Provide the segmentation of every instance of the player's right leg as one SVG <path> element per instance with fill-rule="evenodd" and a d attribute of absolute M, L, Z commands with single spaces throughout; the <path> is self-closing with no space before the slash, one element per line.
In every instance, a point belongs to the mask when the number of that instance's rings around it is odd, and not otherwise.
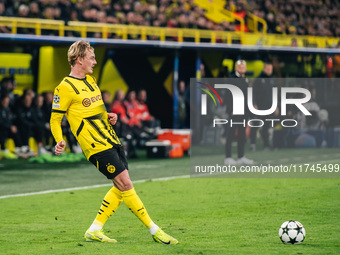
<path fill-rule="evenodd" d="M 84 238 L 85 236 L 86 241 L 114 242 L 112 243 L 118 242 L 114 239 L 112 239 L 108 237 L 104 234 L 102 229 L 108 218 L 112 216 L 115 211 L 117 210 L 120 205 L 122 201 L 122 198 L 121 193 L 116 187 L 112 187 L 107 193 L 104 198 L 102 202 L 101 206 L 94 221 L 90 227 L 86 232 Z"/>

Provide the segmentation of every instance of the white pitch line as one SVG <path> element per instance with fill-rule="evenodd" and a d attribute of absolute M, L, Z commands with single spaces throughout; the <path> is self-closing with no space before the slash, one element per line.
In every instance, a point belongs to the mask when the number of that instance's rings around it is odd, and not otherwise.
<path fill-rule="evenodd" d="M 135 169 L 144 168 L 142 169 L 149 168 L 157 168 L 160 166 L 158 165 L 137 165 L 139 166 L 135 166 L 134 169 Z"/>
<path fill-rule="evenodd" d="M 108 186 L 112 186 L 112 184 L 100 184 L 98 185 L 87 186 L 81 187 L 68 188 L 62 189 L 48 190 L 36 192 L 26 193 L 8 195 L 0 196 L 0 199 L 10 198 L 15 197 L 19 197 L 37 195 L 52 193 L 58 192 L 62 192 L 79 190 L 83 190 L 102 187 Z M 190 178 L 190 175 L 182 175 L 184 176 L 179 176 L 165 177 L 150 179 L 137 180 L 132 183 L 136 183 L 153 182 L 158 181 L 166 181 L 176 179 Z"/>

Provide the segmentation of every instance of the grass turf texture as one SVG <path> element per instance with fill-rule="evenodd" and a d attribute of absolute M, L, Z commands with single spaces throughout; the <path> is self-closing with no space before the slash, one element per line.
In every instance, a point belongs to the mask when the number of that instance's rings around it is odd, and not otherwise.
<path fill-rule="evenodd" d="M 0 219 L 2 224 L 0 238 L 1 254 L 189 254 L 340 254 L 340 221 L 338 216 L 340 209 L 340 179 L 261 179 L 190 178 L 169 181 L 140 183 L 134 184 L 152 219 L 167 232 L 179 240 L 180 244 L 176 246 L 167 246 L 154 243 L 148 231 L 123 203 L 105 226 L 107 235 L 118 240 L 118 244 L 100 243 L 86 243 L 83 238 L 84 233 L 94 218 L 102 200 L 109 187 L 4 199 L 0 199 Z M 49 189 L 91 185 L 109 182 L 86 161 L 79 164 L 28 165 L 26 161 L 16 161 L 12 162 L 3 160 L 0 176 L 1 195 L 20 193 Z M 130 160 L 131 177 L 135 180 L 147 176 L 154 178 L 165 176 L 188 174 L 189 164 L 188 158 L 163 160 Z M 302 245 L 283 245 L 278 236 L 278 229 L 283 222 L 291 219 L 300 221 L 306 229 L 306 239 Z M 320 158 L 323 151 L 316 150 Z"/>

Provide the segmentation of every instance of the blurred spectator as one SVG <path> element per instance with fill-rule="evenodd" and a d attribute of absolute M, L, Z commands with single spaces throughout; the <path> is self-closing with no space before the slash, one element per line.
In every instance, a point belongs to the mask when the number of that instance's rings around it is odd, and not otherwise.
<path fill-rule="evenodd" d="M 18 15 L 17 16 L 21 18 L 25 18 L 29 17 L 29 11 L 30 11 L 28 6 L 24 4 L 21 4 L 19 7 L 18 11 Z"/>
<path fill-rule="evenodd" d="M 332 78 L 333 76 L 333 58 L 330 56 L 326 56 L 326 77 L 328 78 Z"/>
<path fill-rule="evenodd" d="M 271 108 L 272 104 L 272 89 L 274 85 L 274 81 L 271 77 L 273 72 L 273 64 L 270 62 L 265 62 L 263 69 L 259 76 L 254 80 L 253 87 L 253 92 L 254 108 L 260 110 L 266 110 Z M 263 141 L 264 145 L 264 149 L 267 150 L 271 148 L 269 141 L 269 134 L 270 122 L 265 121 L 265 119 L 270 119 L 272 115 L 260 116 L 256 115 L 256 119 L 261 119 L 264 123 L 261 129 L 261 134 Z M 258 127 L 252 127 L 250 134 L 251 148 L 253 151 L 256 150 L 256 139 Z"/>
<path fill-rule="evenodd" d="M 125 93 L 123 90 L 117 90 L 114 97 L 113 101 L 111 105 L 111 110 L 112 112 L 117 114 L 118 115 L 118 119 L 116 124 L 114 127 L 118 137 L 123 137 L 127 140 L 125 146 L 127 146 L 126 150 L 129 158 L 137 157 L 136 156 L 135 146 L 137 142 L 136 141 L 140 136 L 141 132 L 139 128 L 134 125 L 132 121 L 128 118 L 126 110 L 126 107 L 124 103 Z"/>
<path fill-rule="evenodd" d="M 13 123 L 13 116 L 9 108 L 10 98 L 8 94 L 2 94 L 0 98 L 0 144 L 1 148 L 0 153 L 0 157 L 2 157 L 10 159 L 14 159 L 18 158 L 17 155 L 11 152 L 7 149 L 5 147 L 5 143 L 8 138 L 13 138 L 15 143 L 15 146 L 18 147 L 17 151 L 22 146 L 21 141 L 17 128 Z"/>
<path fill-rule="evenodd" d="M 236 6 L 236 10 L 234 12 L 235 15 L 244 20 L 244 25 L 242 28 L 241 25 L 239 22 L 237 22 L 235 27 L 236 29 L 236 31 L 241 31 L 248 32 L 248 28 L 246 24 L 247 15 L 247 11 L 246 10 L 243 2 L 237 2 Z"/>
<path fill-rule="evenodd" d="M 21 4 L 18 9 L 17 15 L 20 18 L 29 18 L 29 7 L 27 5 L 23 4 Z M 30 28 L 17 27 L 17 33 L 22 34 L 34 34 L 34 29 Z"/>
<path fill-rule="evenodd" d="M 18 95 L 14 94 L 13 92 L 16 86 L 16 80 L 12 77 L 4 77 L 1 82 L 0 93 L 1 94 L 6 94 L 9 96 L 10 100 L 9 107 L 12 108 L 13 108 L 14 105 L 18 98 Z"/>
<path fill-rule="evenodd" d="M 301 54 L 297 54 L 295 52 L 291 53 L 286 53 L 282 55 L 281 59 L 282 63 L 278 69 L 280 70 L 285 77 L 303 77 L 303 65 L 302 60 L 303 62 L 303 56 L 302 58 Z M 296 47 L 298 46 L 296 38 L 292 38 L 291 43 L 291 47 Z"/>
<path fill-rule="evenodd" d="M 111 111 L 110 105 L 111 93 L 108 91 L 107 90 L 103 90 L 102 93 L 102 99 L 103 101 L 107 112 L 110 113 Z"/>
<path fill-rule="evenodd" d="M 226 142 L 225 147 L 226 157 L 224 162 L 226 165 L 247 164 L 253 164 L 253 160 L 249 159 L 245 157 L 246 130 L 246 127 L 241 125 L 232 125 L 226 129 Z M 235 67 L 235 72 L 231 76 L 233 84 L 235 84 L 242 91 L 244 95 L 248 94 L 247 90 L 249 86 L 249 82 L 245 75 L 246 75 L 247 67 L 246 62 L 241 59 L 236 62 Z M 236 123 L 241 123 L 245 119 L 249 118 L 249 111 L 246 111 L 244 115 L 240 116 L 233 114 L 233 99 L 231 93 L 227 92 L 224 98 L 227 107 L 226 112 L 228 115 L 229 122 L 231 120 Z M 232 144 L 236 137 L 237 139 L 237 154 L 238 158 L 236 162 L 232 155 Z M 237 136 L 235 135 L 237 131 Z"/>
<path fill-rule="evenodd" d="M 32 111 L 32 117 L 34 125 L 33 126 L 33 136 L 35 139 L 37 143 L 38 147 L 38 153 L 39 155 L 46 154 L 51 154 L 44 148 L 43 143 L 43 138 L 45 138 L 44 134 L 48 131 L 49 127 L 49 123 L 46 123 L 46 118 L 44 115 L 43 105 L 44 101 L 44 97 L 41 95 L 37 95 L 34 99 L 34 105 Z M 47 144 L 50 141 L 46 141 Z"/>
<path fill-rule="evenodd" d="M 338 77 L 336 78 L 340 77 L 340 54 L 338 54 L 334 56 L 334 65 L 335 77 Z M 340 42 L 339 40 L 337 47 L 340 51 Z"/>
<path fill-rule="evenodd" d="M 51 150 L 55 142 L 53 138 L 52 140 L 53 140 L 51 145 L 50 139 L 52 135 L 51 132 L 50 123 L 51 113 L 53 98 L 53 92 L 48 91 L 43 93 L 44 101 L 43 106 L 42 108 L 44 112 L 43 114 L 45 118 L 46 127 L 44 136 L 45 134 L 45 145 L 47 150 Z"/>
<path fill-rule="evenodd" d="M 302 129 L 315 130 L 325 130 L 327 127 L 329 121 L 328 112 L 327 110 L 321 108 L 317 101 L 316 100 L 316 89 L 315 84 L 311 83 L 314 81 L 307 81 L 306 79 L 305 83 L 309 82 L 310 83 L 304 85 L 305 88 L 311 92 L 311 98 L 308 102 L 303 104 L 303 106 L 312 114 L 309 116 L 307 116 L 300 111 L 297 111 L 295 115 L 296 118 L 298 123 L 298 127 Z"/>
<path fill-rule="evenodd" d="M 137 107 L 139 112 L 139 116 L 142 122 L 144 129 L 148 130 L 149 132 L 153 132 L 153 130 L 148 129 L 150 128 L 160 128 L 160 121 L 156 119 L 155 118 L 155 117 L 150 114 L 149 109 L 146 103 L 147 101 L 147 94 L 146 90 L 143 89 L 138 92 L 137 100 L 138 104 Z"/>
<path fill-rule="evenodd" d="M 146 103 L 147 99 L 147 95 L 146 90 L 143 89 L 138 92 L 138 97 L 137 95 L 138 102 L 137 106 L 140 113 L 140 119 L 144 121 L 148 120 L 152 120 L 151 121 L 155 119 L 150 113 L 148 107 Z"/>
<path fill-rule="evenodd" d="M 186 89 L 185 83 L 182 79 L 179 83 L 178 88 L 178 122 L 179 128 L 187 128 L 186 123 L 187 125 L 187 107 L 185 95 Z"/>
<path fill-rule="evenodd" d="M 141 127 L 142 126 L 141 119 L 141 114 L 138 108 L 138 102 L 136 98 L 136 92 L 134 91 L 130 91 L 127 96 L 125 102 L 124 100 L 124 104 L 126 111 L 126 113 L 130 121 L 129 120 L 129 125 Z"/>
<path fill-rule="evenodd" d="M 2 2 L 0 2 L 0 16 L 9 16 L 9 14 L 10 13 L 6 12 L 6 8 L 4 3 Z M 11 32 L 9 28 L 8 30 L 8 28 L 4 26 L 0 26 L 0 33 L 9 33 Z"/>
<path fill-rule="evenodd" d="M 27 92 L 29 93 L 24 93 L 20 100 L 18 104 L 18 107 L 15 109 L 16 119 L 15 123 L 18 129 L 20 137 L 21 137 L 22 141 L 21 155 L 24 157 L 31 157 L 36 155 L 35 152 L 30 149 L 29 144 L 29 139 L 33 134 L 34 121 L 33 117 L 32 102 L 33 97 L 31 93 Z"/>
<path fill-rule="evenodd" d="M 125 92 L 122 90 L 117 90 L 114 97 L 113 101 L 111 104 L 110 109 L 111 107 L 111 112 L 115 113 L 118 115 L 118 119 L 117 123 L 119 124 L 118 122 L 121 122 L 128 125 L 130 124 L 127 116 L 126 111 L 124 104 Z"/>
<path fill-rule="evenodd" d="M 40 8 L 38 2 L 34 1 L 31 1 L 29 5 L 29 17 L 32 18 L 42 18 L 40 12 Z"/>

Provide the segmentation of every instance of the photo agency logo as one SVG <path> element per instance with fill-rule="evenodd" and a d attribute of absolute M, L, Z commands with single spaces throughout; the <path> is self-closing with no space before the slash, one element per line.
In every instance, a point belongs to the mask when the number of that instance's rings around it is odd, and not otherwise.
<path fill-rule="evenodd" d="M 203 115 L 207 115 L 207 93 L 211 98 L 216 106 L 218 106 L 217 105 L 216 101 L 214 97 L 209 90 L 205 89 L 206 88 L 199 87 L 200 89 L 206 93 L 201 95 L 201 114 Z M 204 86 L 209 89 L 215 94 L 219 101 L 221 106 L 222 106 L 222 101 L 220 97 L 214 88 L 207 84 L 201 82 L 197 82 L 197 84 Z"/>
<path fill-rule="evenodd" d="M 276 124 L 281 123 L 282 127 L 295 127 L 298 125 L 298 121 L 291 118 L 287 118 L 287 105 L 293 105 L 306 116 L 310 116 L 312 115 L 303 104 L 307 103 L 311 98 L 311 94 L 309 90 L 305 88 L 295 87 L 281 87 L 283 88 L 273 87 L 271 93 L 271 107 L 267 109 L 258 109 L 254 103 L 253 96 L 254 91 L 252 87 L 248 87 L 246 96 L 243 92 L 236 84 L 218 84 L 210 85 L 201 82 L 197 82 L 198 85 L 207 87 L 206 88 L 199 87 L 204 93 L 201 94 L 201 116 L 207 115 L 208 109 L 208 99 L 207 94 L 212 99 L 216 108 L 217 104 L 216 101 L 212 93 L 207 88 L 209 88 L 216 96 L 222 106 L 223 106 L 221 98 L 216 89 L 231 93 L 233 103 L 232 104 L 232 117 L 227 119 L 218 118 L 214 118 L 212 123 L 213 127 L 220 125 L 240 125 L 254 127 L 262 127 L 268 121 L 273 128 Z M 233 116 L 245 116 L 246 111 L 251 113 L 251 116 L 256 118 L 244 118 L 243 120 L 238 117 L 237 121 L 233 121 Z M 274 114 L 279 108 L 280 107 L 279 114 Z M 221 92 L 220 94 L 226 94 Z M 249 109 L 245 109 L 246 106 Z"/>

